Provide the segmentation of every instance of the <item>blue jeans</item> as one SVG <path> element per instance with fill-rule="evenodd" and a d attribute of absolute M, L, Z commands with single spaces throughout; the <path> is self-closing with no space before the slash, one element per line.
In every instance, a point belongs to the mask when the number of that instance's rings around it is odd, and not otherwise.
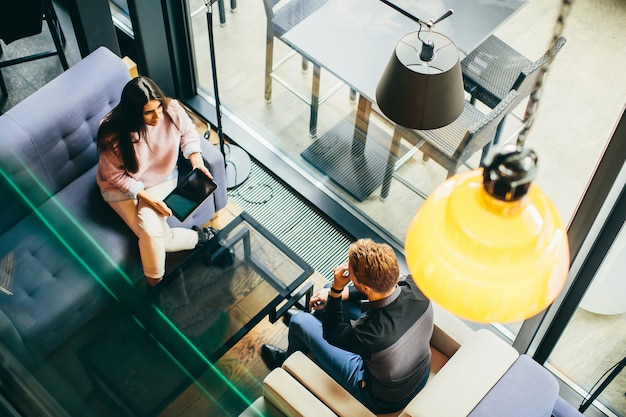
<path fill-rule="evenodd" d="M 295 314 L 291 319 L 288 336 L 289 345 L 288 350 L 289 354 L 299 350 L 305 353 L 311 353 L 318 365 L 354 397 L 375 413 L 388 413 L 397 411 L 407 404 L 389 403 L 372 397 L 367 389 L 362 387 L 362 381 L 365 381 L 365 367 L 363 359 L 360 355 L 338 348 L 330 344 L 323 338 L 321 321 L 316 317 L 314 314 L 304 313 Z M 357 319 L 361 314 L 360 301 L 344 301 L 344 315 L 346 319 Z M 426 383 L 425 379 L 419 390 Z"/>

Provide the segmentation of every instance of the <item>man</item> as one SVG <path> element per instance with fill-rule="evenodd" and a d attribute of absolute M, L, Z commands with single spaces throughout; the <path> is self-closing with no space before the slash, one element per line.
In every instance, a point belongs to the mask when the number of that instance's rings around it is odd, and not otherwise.
<path fill-rule="evenodd" d="M 430 369 L 430 351 L 429 344 L 433 329 L 433 310 L 430 302 L 420 291 L 410 276 L 401 278 L 397 259 L 393 250 L 389 245 L 376 243 L 370 239 L 359 239 L 350 246 L 347 265 L 340 265 L 334 269 L 334 279 L 329 288 L 322 289 L 311 298 L 311 307 L 316 310 L 314 315 L 305 313 L 293 314 L 290 319 L 287 350 L 264 344 L 260 354 L 270 369 L 280 366 L 291 353 L 298 350 L 311 354 L 316 362 L 333 378 L 374 413 L 389 413 L 402 409 L 425 385 Z M 321 322 L 315 317 L 321 314 Z M 346 286 L 352 280 L 353 286 Z"/>

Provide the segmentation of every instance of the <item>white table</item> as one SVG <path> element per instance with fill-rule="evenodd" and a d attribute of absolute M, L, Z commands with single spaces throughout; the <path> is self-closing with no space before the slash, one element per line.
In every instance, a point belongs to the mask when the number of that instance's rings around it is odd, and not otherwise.
<path fill-rule="evenodd" d="M 379 0 L 331 0 L 285 34 L 281 39 L 312 61 L 317 63 L 350 86 L 360 94 L 358 111 L 317 139 L 301 156 L 307 160 L 361 201 L 382 183 L 389 150 L 367 142 L 369 126 L 369 115 L 377 84 L 398 41 L 405 35 L 419 30 L 419 24 Z M 467 53 L 475 48 L 523 5 L 528 0 L 391 0 L 396 4 L 421 20 L 436 19 L 452 7 L 455 12 L 452 16 L 438 24 L 434 29 L 451 38 L 459 49 Z"/>

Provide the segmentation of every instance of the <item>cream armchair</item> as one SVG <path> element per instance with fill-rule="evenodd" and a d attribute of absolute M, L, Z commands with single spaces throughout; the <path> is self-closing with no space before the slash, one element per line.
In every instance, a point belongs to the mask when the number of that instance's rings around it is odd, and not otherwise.
<path fill-rule="evenodd" d="M 526 355 L 521 355 L 507 343 L 488 330 L 473 331 L 454 316 L 435 306 L 435 329 L 431 340 L 432 358 L 431 377 L 422 391 L 402 410 L 396 413 L 378 415 L 378 417 L 493 417 L 505 415 L 509 417 L 551 417 L 555 404 L 564 404 L 558 396 L 558 384 L 553 375 Z M 288 357 L 282 367 L 271 371 L 264 380 L 264 393 L 242 413 L 241 417 L 260 416 L 291 416 L 315 417 L 328 416 L 363 417 L 376 416 L 353 397 L 304 354 L 297 352 Z"/>

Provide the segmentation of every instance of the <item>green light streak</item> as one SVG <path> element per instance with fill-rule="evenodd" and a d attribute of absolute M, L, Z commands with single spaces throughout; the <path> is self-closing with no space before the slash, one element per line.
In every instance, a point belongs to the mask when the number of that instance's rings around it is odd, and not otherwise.
<path fill-rule="evenodd" d="M 55 227 L 42 210 L 32 202 L 27 195 L 5 170 L 0 167 L 0 174 L 23 201 L 42 222 L 45 226 L 69 252 L 73 258 L 79 262 L 85 269 L 107 292 L 113 299 L 122 304 L 121 300 L 82 257 L 74 250 L 72 246 Z M 44 185 L 17 155 L 16 158 L 32 180 L 45 194 L 54 205 L 65 217 L 97 251 L 103 258 L 110 262 L 118 273 L 129 285 L 134 286 L 133 282 L 123 269 L 113 261 L 99 244 L 75 218 Z M 151 306 L 164 321 L 201 359 L 217 377 L 242 400 L 245 405 L 249 406 L 253 403 L 217 368 L 203 354 L 171 321 L 162 311 L 152 304 Z M 151 336 L 184 373 L 193 380 L 195 379 L 177 359 L 151 334 Z M 225 411 L 215 397 L 205 389 L 199 381 L 195 380 L 194 384 L 223 410 Z M 138 318 L 133 315 L 133 319 L 145 329 L 145 327 Z M 255 407 L 254 411 L 260 416 L 262 415 Z"/>
<path fill-rule="evenodd" d="M 193 381 L 193 385 L 197 386 L 200 390 L 216 404 L 218 405 L 221 410 L 225 413 L 227 412 L 222 406 L 220 402 L 191 374 L 187 370 L 162 344 L 152 333 L 148 331 L 141 321 L 134 315 L 132 317 L 135 322 L 149 334 L 152 339 L 156 342 L 161 349 L 178 367 L 181 370 Z"/>
<path fill-rule="evenodd" d="M 251 405 L 252 403 L 219 369 L 215 367 L 197 347 L 188 339 L 186 335 L 179 330 L 159 308 L 151 304 L 153 308 L 164 321 L 169 324 L 170 328 L 175 331 L 182 340 L 184 340 L 205 363 L 227 386 L 235 392 L 238 397 L 242 399 L 247 406 Z"/>
<path fill-rule="evenodd" d="M 25 171 L 34 182 L 48 197 L 50 201 L 54 203 L 57 208 L 64 214 L 66 219 L 70 221 L 73 226 L 79 231 L 86 240 L 90 242 L 100 255 L 110 263 L 124 280 L 130 285 L 134 285 L 133 282 L 123 269 L 122 269 L 109 257 L 107 253 L 99 244 L 63 205 L 59 201 L 33 173 L 23 161 L 16 157 Z M 50 222 L 46 219 L 44 215 L 34 203 L 28 199 L 26 195 L 4 170 L 0 169 L 2 175 L 15 191 L 22 199 L 38 216 L 55 236 L 57 236 L 62 243 L 67 246 L 67 242 L 62 238 L 60 233 L 56 231 Z M 98 277 L 94 276 L 95 279 L 112 294 L 107 285 Z"/>
<path fill-rule="evenodd" d="M 105 283 L 101 279 L 95 271 L 83 260 L 63 237 L 48 220 L 38 207 L 33 204 L 24 193 L 20 190 L 18 186 L 7 174 L 3 169 L 0 169 L 0 173 L 5 180 L 9 183 L 14 190 L 49 230 L 70 253 L 86 270 L 115 300 L 120 301 L 117 297 Z"/>

